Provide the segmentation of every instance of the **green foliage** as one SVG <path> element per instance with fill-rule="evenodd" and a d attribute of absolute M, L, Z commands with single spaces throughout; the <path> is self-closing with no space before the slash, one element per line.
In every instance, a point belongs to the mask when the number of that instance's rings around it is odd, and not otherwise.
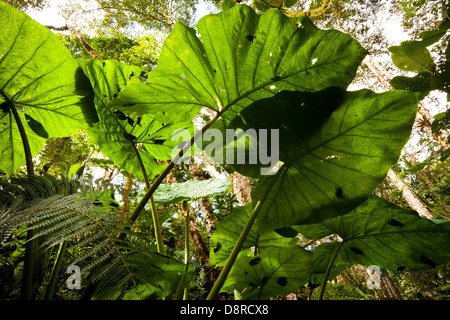
<path fill-rule="evenodd" d="M 295 229 L 310 239 L 317 239 L 335 233 L 343 240 L 339 243 L 328 243 L 318 246 L 313 252 L 320 250 L 321 246 L 326 246 L 326 250 L 322 250 L 320 255 L 314 256 L 321 261 L 321 265 L 314 266 L 324 273 L 329 262 L 321 259 L 321 254 L 330 259 L 332 251 L 339 250 L 335 265 L 340 266 L 349 266 L 355 264 L 361 264 L 367 266 L 374 265 L 394 271 L 417 270 L 428 269 L 447 262 L 449 258 L 450 240 L 449 223 L 433 221 L 419 217 L 414 211 L 398 207 L 381 198 L 371 197 L 363 204 L 348 214 L 316 224 L 295 227 Z"/>
<path fill-rule="evenodd" d="M 235 208 L 233 213 L 224 218 L 217 226 L 216 231 L 211 238 L 211 262 L 216 265 L 220 266 L 224 265 L 240 235 L 241 231 L 250 217 L 252 210 L 252 206 L 250 202 L 247 205 Z M 250 248 L 255 252 L 264 252 L 266 248 L 277 247 L 285 247 L 292 246 L 298 243 L 298 240 L 291 238 L 284 237 L 274 231 L 263 233 L 259 230 L 258 226 L 254 224 L 242 248 L 242 254 L 247 255 Z"/>
<path fill-rule="evenodd" d="M 78 60 L 85 73 L 90 80 L 94 91 L 94 103 L 100 120 L 87 130 L 89 135 L 100 147 L 103 153 L 116 163 L 140 179 L 144 179 L 143 168 L 148 176 L 152 177 L 158 173 L 160 166 L 155 159 L 170 159 L 173 143 L 170 138 L 174 130 L 190 126 L 189 123 L 166 123 L 154 120 L 155 119 L 146 115 L 138 117 L 125 115 L 120 111 L 110 108 L 109 104 L 133 77 L 144 80 L 147 73 L 138 67 L 124 64 L 113 61 L 103 61 L 93 59 L 89 60 Z M 135 151 L 136 144 L 142 144 L 138 158 Z"/>
<path fill-rule="evenodd" d="M 80 129 L 85 128 L 95 119 L 87 93 L 91 90 L 86 84 L 84 74 L 65 47 L 58 40 L 51 31 L 32 20 L 22 12 L 10 9 L 8 5 L 1 3 L 0 10 L 0 28 L 8 31 L 8 36 L 2 38 L 0 46 L 0 67 L 2 71 L 0 77 L 0 151 L 2 155 L 0 162 L 0 169 L 11 174 L 25 163 L 25 154 L 22 142 L 24 138 L 20 129 L 23 125 L 31 152 L 31 156 L 35 156 L 42 148 L 46 138 L 68 135 Z"/>
<path fill-rule="evenodd" d="M 365 90 L 356 92 L 346 92 L 341 103 L 335 94 L 335 110 L 322 125 L 313 113 L 300 116 L 296 111 L 300 109 L 280 113 L 280 119 L 271 117 L 270 127 L 280 128 L 280 138 L 289 137 L 290 144 L 283 146 L 280 142 L 280 160 L 285 163 L 279 170 L 280 176 L 265 176 L 260 179 L 252 193 L 253 202 L 260 200 L 270 182 L 274 185 L 266 200 L 266 204 L 259 216 L 257 222 L 264 230 L 320 221 L 346 213 L 364 201 L 385 177 L 388 170 L 397 160 L 400 152 L 409 137 L 415 117 L 417 102 L 415 96 L 407 92 L 389 92 L 378 94 Z M 251 110 L 244 118 L 251 123 L 254 111 L 266 108 L 271 109 L 279 105 L 269 100 L 261 100 L 245 110 Z M 297 98 L 296 101 L 314 110 L 314 103 Z M 289 124 L 289 119 L 297 119 L 296 123 L 301 125 Z M 327 113 L 318 111 L 318 115 L 324 117 Z M 303 130 L 310 134 L 305 136 Z M 290 157 L 282 157 L 288 153 Z M 283 96 L 277 95 L 273 99 Z"/>
<path fill-rule="evenodd" d="M 74 264 L 80 267 L 83 278 L 88 276 L 92 283 L 99 283 L 94 297 L 108 298 L 119 293 L 139 296 L 144 299 L 161 297 L 176 293 L 176 285 L 180 280 L 180 273 L 184 271 L 185 265 L 172 258 L 159 255 L 155 252 L 155 243 L 137 232 L 126 231 L 130 235 L 125 239 L 120 239 L 115 236 L 118 232 L 124 232 L 131 223 L 120 216 L 116 210 L 118 205 L 111 199 L 111 190 L 105 189 L 96 190 L 78 181 L 57 180 L 50 176 L 37 178 L 11 177 L 11 183 L 4 177 L 0 182 L 1 187 L 7 187 L 8 192 L 2 191 L 1 197 L 14 200 L 2 213 L 0 241 L 4 244 L 13 234 L 13 239 L 21 235 L 15 231 L 25 232 L 29 230 L 35 230 L 35 237 L 39 238 L 41 251 L 50 253 L 52 248 L 65 242 L 69 242 L 66 251 L 74 256 L 61 267 L 65 270 L 69 265 Z M 22 190 L 34 190 L 35 194 L 30 194 Z M 41 264 L 49 263 L 41 260 Z M 193 272 L 189 272 L 190 280 Z"/>
<path fill-rule="evenodd" d="M 164 112 L 180 119 L 192 118 L 204 105 L 215 111 L 228 110 L 224 117 L 228 120 L 254 101 L 271 96 L 281 90 L 317 91 L 332 86 L 346 88 L 353 78 L 357 67 L 367 52 L 350 37 L 335 30 L 319 30 L 306 18 L 289 19 L 278 11 L 268 11 L 260 16 L 247 6 L 240 5 L 219 14 L 206 16 L 199 21 L 197 27 L 201 40 L 196 35 L 196 31 L 178 23 L 163 45 L 158 64 L 145 84 L 137 79 L 132 79 L 127 87 L 111 105 L 124 112 L 141 114 L 150 112 L 156 117 L 163 117 Z"/>
<path fill-rule="evenodd" d="M 141 229 L 149 225 L 133 225 L 149 200 L 167 204 L 189 201 L 227 191 L 229 180 L 189 181 L 173 185 L 161 184 L 176 163 L 161 165 L 159 160 L 169 160 L 178 142 L 171 139 L 173 133 L 192 127 L 192 119 L 205 106 L 217 114 L 196 136 L 211 127 L 222 130 L 276 129 L 279 134 L 280 165 L 275 175 L 260 175 L 262 163 L 228 166 L 257 180 L 250 204 L 235 209 L 220 222 L 211 238 L 211 263 L 224 269 L 207 297 L 214 298 L 221 290 L 246 299 L 265 299 L 297 290 L 306 285 L 324 284 L 352 264 L 374 265 L 396 271 L 429 269 L 450 262 L 449 222 L 425 220 L 415 213 L 371 195 L 398 158 L 411 132 L 417 109 L 418 94 L 404 90 L 376 93 L 368 90 L 346 91 L 367 51 L 349 36 L 335 30 L 320 30 L 307 18 L 288 18 L 280 10 L 268 10 L 260 16 L 248 6 L 238 4 L 219 14 L 205 16 L 193 30 L 179 22 L 165 42 L 156 68 L 149 73 L 139 67 L 110 60 L 74 59 L 54 35 L 19 12 L 0 2 L 0 27 L 11 30 L 0 44 L 0 83 L 3 147 L 2 170 L 13 172 L 39 152 L 47 138 L 67 134 L 83 128 L 109 159 L 105 160 L 146 182 L 146 190 L 129 219 L 122 216 L 107 189 L 99 191 L 73 180 L 60 182 L 52 176 L 4 177 L 0 180 L 1 240 L 20 243 L 19 235 L 25 231 L 40 248 L 26 246 L 25 254 L 37 254 L 39 265 L 35 269 L 40 276 L 32 288 L 35 297 L 39 285 L 45 288 L 45 298 L 52 298 L 60 269 L 74 263 L 83 268 L 84 292 L 92 299 L 146 299 L 179 298 L 186 284 L 192 283 L 199 269 L 212 268 L 205 264 L 194 270 L 189 259 L 189 240 L 185 244 L 185 264 L 174 258 L 178 253 L 168 249 L 167 256 L 160 248 L 158 213 L 152 207 L 153 227 L 158 245 Z M 434 72 L 424 46 L 438 35 L 427 34 L 425 42 L 402 46 L 397 51 L 399 66 L 419 72 Z M 308 250 L 299 245 L 298 236 L 314 240 L 326 237 L 336 233 L 341 241 L 327 242 Z M 169 223 L 173 211 L 165 209 L 165 222 Z M 102 5 L 119 5 L 113 1 L 101 1 Z M 169 249 L 178 249 L 173 241 Z M 80 164 L 69 172 L 81 169 Z"/>
<path fill-rule="evenodd" d="M 149 71 L 153 68 L 156 63 L 159 50 L 155 37 L 147 36 L 142 36 L 136 39 L 119 34 L 114 37 L 99 36 L 95 37 L 84 36 L 86 40 L 90 45 L 103 60 L 111 60 L 120 61 L 128 64 L 141 66 L 144 70 Z M 87 59 L 91 58 L 89 54 L 85 49 L 77 38 L 73 36 L 58 34 L 59 37 L 64 45 L 70 50 L 74 58 L 80 58 Z"/>
<path fill-rule="evenodd" d="M 116 0 L 96 0 L 100 9 L 105 10 L 105 16 L 102 22 L 102 27 L 110 28 L 113 26 L 120 28 L 130 27 L 136 24 L 149 28 L 155 28 L 169 30 L 174 22 L 177 21 L 187 24 L 191 23 L 194 17 L 198 0 L 169 1 L 155 0 L 144 0 L 138 1 L 126 0 L 122 1 Z"/>
<path fill-rule="evenodd" d="M 155 202 L 164 204 L 175 203 L 182 203 L 186 201 L 191 201 L 206 197 L 215 194 L 223 193 L 230 189 L 230 182 L 228 178 L 223 178 L 221 179 L 193 180 L 190 180 L 170 185 L 165 184 L 160 186 L 154 195 Z"/>
<path fill-rule="evenodd" d="M 7 0 L 3 2 L 5 2 L 18 9 L 24 11 L 31 9 L 40 10 L 44 8 L 48 5 L 48 0 Z"/>
<path fill-rule="evenodd" d="M 298 246 L 286 247 L 274 247 L 268 248 L 261 253 L 254 256 L 242 256 L 238 258 L 224 286 L 223 291 L 231 293 L 236 289 L 244 292 L 242 299 L 267 299 L 278 294 L 287 294 L 306 284 L 309 278 L 313 257 L 312 253 Z"/>

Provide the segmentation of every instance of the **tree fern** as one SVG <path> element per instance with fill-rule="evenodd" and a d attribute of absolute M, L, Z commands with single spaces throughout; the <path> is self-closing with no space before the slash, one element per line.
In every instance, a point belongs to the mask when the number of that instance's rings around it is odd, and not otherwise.
<path fill-rule="evenodd" d="M 59 179 L 47 175 L 34 177 L 18 176 L 0 176 L 0 241 L 2 245 L 30 230 L 34 230 L 39 242 L 41 256 L 50 259 L 48 252 L 66 242 L 64 260 L 60 270 L 65 270 L 69 265 L 74 264 L 80 267 L 83 287 L 95 285 L 97 294 L 103 298 L 122 297 L 130 290 L 142 298 L 147 297 L 141 294 L 139 286 L 152 286 L 151 296 L 165 296 L 173 293 L 178 280 L 184 270 L 184 264 L 172 258 L 153 252 L 156 248 L 154 241 L 133 229 L 131 223 L 125 218 L 119 215 L 118 206 L 111 197 L 111 190 L 105 185 L 96 188 L 90 183 L 85 183 L 78 179 L 68 180 L 66 176 Z M 116 236 L 120 233 L 128 234 L 122 240 Z M 168 271 L 166 279 L 156 275 Z M 59 277 L 67 276 L 61 271 Z M 59 281 L 61 288 L 63 288 L 63 281 Z"/>

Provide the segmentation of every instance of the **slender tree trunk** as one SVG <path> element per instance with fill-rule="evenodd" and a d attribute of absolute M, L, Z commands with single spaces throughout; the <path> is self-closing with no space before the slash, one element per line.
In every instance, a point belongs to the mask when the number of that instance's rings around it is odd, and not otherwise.
<path fill-rule="evenodd" d="M 206 229 L 210 236 L 215 227 L 215 223 L 216 223 L 214 215 L 212 214 L 211 207 L 212 206 L 208 198 L 202 198 L 198 200 L 203 220 L 204 220 Z M 190 167 L 190 173 L 193 180 L 200 180 L 200 179 L 204 174 L 199 168 L 197 164 L 191 164 Z"/>
<path fill-rule="evenodd" d="M 430 219 L 433 219 L 433 216 L 420 199 L 398 175 L 391 169 L 390 169 L 387 176 L 397 189 L 402 191 L 402 196 L 411 208 L 412 209 L 417 211 L 420 216 Z"/>
<path fill-rule="evenodd" d="M 231 191 L 234 195 L 235 194 L 240 206 L 242 206 L 251 201 L 251 191 L 253 180 L 250 178 L 242 175 L 237 172 L 234 172 L 234 173 L 230 175 L 231 183 Z"/>
<path fill-rule="evenodd" d="M 195 220 L 195 215 L 189 213 L 189 237 L 191 238 L 194 250 L 195 253 L 199 262 L 203 268 L 207 279 L 208 279 L 208 292 L 212 287 L 216 280 L 218 275 L 218 271 L 212 267 L 211 268 L 210 261 L 209 250 L 207 245 L 204 240 L 202 233 L 200 232 L 196 221 Z M 180 204 L 179 207 L 180 212 L 186 221 L 188 209 L 188 204 Z"/>
<path fill-rule="evenodd" d="M 83 36 L 80 32 L 71 27 L 66 25 L 61 27 L 56 27 L 51 25 L 47 25 L 46 27 L 53 30 L 58 31 L 69 31 L 75 36 L 76 36 L 84 48 L 89 54 L 92 58 L 97 59 L 101 59 L 94 49 L 91 46 Z"/>
<path fill-rule="evenodd" d="M 124 187 L 124 196 L 122 199 L 123 203 L 124 203 L 122 208 L 121 209 L 121 215 L 122 217 L 126 217 L 127 216 L 129 197 L 130 192 L 132 187 L 133 181 L 131 177 L 128 177 L 126 183 Z"/>

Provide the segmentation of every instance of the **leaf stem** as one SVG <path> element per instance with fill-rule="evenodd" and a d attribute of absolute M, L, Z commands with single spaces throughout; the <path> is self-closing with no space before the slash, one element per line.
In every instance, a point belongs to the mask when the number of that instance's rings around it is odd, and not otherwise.
<path fill-rule="evenodd" d="M 21 297 L 25 300 L 32 300 L 34 295 L 35 283 L 35 274 L 38 256 L 38 239 L 34 238 L 35 230 L 29 230 L 27 233 L 27 240 L 26 244 L 24 265 L 21 288 Z M 15 106 L 13 102 L 9 99 L 3 91 L 0 92 L 5 99 L 12 113 L 21 137 L 25 156 L 27 172 L 28 176 L 35 176 L 30 146 L 25 129 Z"/>
<path fill-rule="evenodd" d="M 56 260 L 52 270 L 51 273 L 50 279 L 45 289 L 44 296 L 44 300 L 51 300 L 53 296 L 54 293 L 54 289 L 57 281 L 60 269 L 64 259 L 64 257 L 68 243 L 67 239 L 66 241 L 62 242 L 59 247 Z"/>
<path fill-rule="evenodd" d="M 189 205 L 187 205 L 186 212 L 186 217 L 185 236 L 185 259 L 186 269 L 187 271 L 189 260 L 189 233 L 190 213 L 190 209 Z M 189 284 L 188 282 L 184 289 L 183 301 L 188 299 L 189 288 Z"/>
<path fill-rule="evenodd" d="M 322 300 L 328 280 L 330 274 L 335 261 L 338 255 L 338 254 L 342 247 L 344 243 L 344 241 L 342 241 L 338 246 L 335 251 L 328 265 L 322 284 L 320 290 L 318 300 Z"/>
<path fill-rule="evenodd" d="M 180 150 L 178 154 L 175 158 L 171 160 L 167 166 L 153 182 L 152 184 L 136 207 L 130 218 L 131 222 L 135 222 L 138 217 L 143 210 L 145 206 L 161 183 L 182 157 L 189 149 L 203 134 L 203 133 L 215 123 L 228 108 L 224 108 L 223 110 L 217 113 L 215 117 L 211 120 L 198 132 L 194 136 L 191 140 L 185 147 Z M 119 235 L 123 237 L 125 235 Z"/>
<path fill-rule="evenodd" d="M 237 257 L 240 252 L 245 241 L 260 211 L 266 199 L 274 185 L 281 173 L 281 172 L 285 170 L 284 168 L 280 168 L 273 179 L 263 195 L 254 208 L 252 213 L 243 230 L 227 261 L 209 294 L 207 297 L 207 300 L 214 300 L 219 293 L 228 275 L 232 268 Z"/>
<path fill-rule="evenodd" d="M 159 218 L 156 209 L 156 205 L 153 196 L 151 196 L 150 199 L 152 218 L 155 231 L 155 236 L 157 243 L 157 248 L 158 252 L 164 254 L 166 253 L 162 236 L 161 231 L 161 227 L 159 222 Z M 135 143 L 131 142 L 133 148 L 137 158 L 141 171 L 143 175 L 147 190 L 151 187 L 147 172 L 144 165 L 138 149 L 137 148 Z"/>
<path fill-rule="evenodd" d="M 27 174 L 30 176 L 34 176 L 34 166 L 33 164 L 31 151 L 28 139 L 23 125 L 19 115 L 16 108 L 12 101 L 8 100 L 7 99 L 7 103 L 8 103 L 18 128 L 21 138 L 24 150 L 25 158 L 26 162 Z"/>

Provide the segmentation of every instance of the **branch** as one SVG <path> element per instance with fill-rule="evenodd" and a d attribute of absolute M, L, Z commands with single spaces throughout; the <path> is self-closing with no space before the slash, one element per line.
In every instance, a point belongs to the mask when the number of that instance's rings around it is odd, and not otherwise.
<path fill-rule="evenodd" d="M 320 8 L 318 8 L 306 11 L 300 12 L 292 12 L 285 10 L 287 16 L 297 18 L 295 17 L 305 16 L 310 17 L 317 16 L 325 12 L 330 2 L 330 0 L 323 0 L 323 2 Z"/>
<path fill-rule="evenodd" d="M 426 207 L 425 205 L 420 199 L 410 188 L 392 169 L 390 169 L 387 176 L 397 189 L 402 191 L 402 196 L 411 208 L 416 211 L 421 216 L 429 219 L 433 219 L 434 217 Z"/>
<path fill-rule="evenodd" d="M 89 53 L 92 58 L 97 59 L 101 59 L 96 52 L 90 45 L 80 32 L 79 32 L 73 28 L 67 25 L 60 27 L 56 27 L 51 25 L 47 25 L 46 27 L 52 30 L 59 31 L 71 31 L 72 34 L 78 38 L 82 45 L 85 50 Z"/>

